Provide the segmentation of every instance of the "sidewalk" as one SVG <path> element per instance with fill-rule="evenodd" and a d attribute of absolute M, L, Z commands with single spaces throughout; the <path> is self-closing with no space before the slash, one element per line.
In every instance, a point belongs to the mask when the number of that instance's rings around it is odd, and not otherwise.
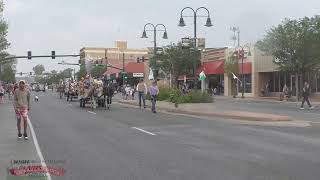
<path fill-rule="evenodd" d="M 40 161 L 40 160 L 37 154 L 36 149 L 34 145 L 33 139 L 29 130 L 28 134 L 29 136 L 29 140 L 17 139 L 16 121 L 13 106 L 11 102 L 5 102 L 4 104 L 0 104 L 0 120 L 1 124 L 0 129 L 0 180 L 14 180 L 12 179 L 20 180 L 30 180 L 35 178 L 11 177 L 6 176 L 10 173 L 7 172 L 8 168 L 14 166 L 27 165 L 29 164 L 17 164 L 13 165 L 12 160 L 33 160 Z"/>
<path fill-rule="evenodd" d="M 186 104 L 181 104 L 176 108 L 173 103 L 158 101 L 157 104 L 157 109 L 169 112 L 181 113 L 185 114 L 203 116 L 228 118 L 231 119 L 247 120 L 256 121 L 289 121 L 293 119 L 289 116 L 285 116 L 272 114 L 245 111 L 225 110 L 218 109 L 215 103 L 208 103 Z M 124 104 L 138 106 L 138 101 L 136 100 L 121 100 L 117 101 L 121 104 Z M 146 101 L 147 107 L 150 108 L 150 101 Z"/>
<path fill-rule="evenodd" d="M 237 97 L 235 98 L 227 96 L 216 96 L 214 97 L 216 101 L 223 101 L 228 100 L 237 101 L 254 102 L 264 102 L 281 103 L 297 104 L 301 104 L 302 99 L 299 101 L 294 100 L 296 99 L 289 101 L 281 101 L 280 102 L 279 97 L 244 97 L 246 98 Z M 320 101 L 319 100 L 310 98 L 310 102 L 315 105 L 320 105 Z"/>

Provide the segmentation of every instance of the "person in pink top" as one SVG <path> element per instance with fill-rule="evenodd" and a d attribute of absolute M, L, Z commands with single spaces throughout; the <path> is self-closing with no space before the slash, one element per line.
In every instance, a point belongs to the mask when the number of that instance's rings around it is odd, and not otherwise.
<path fill-rule="evenodd" d="M 19 88 L 15 90 L 14 97 L 14 106 L 17 118 L 17 124 L 18 134 L 18 138 L 21 139 L 22 138 L 21 129 L 21 121 L 23 118 L 24 130 L 24 139 L 26 140 L 28 139 L 27 130 L 28 111 L 30 111 L 30 93 L 29 89 L 25 86 L 25 82 L 24 81 L 20 81 L 19 84 Z"/>

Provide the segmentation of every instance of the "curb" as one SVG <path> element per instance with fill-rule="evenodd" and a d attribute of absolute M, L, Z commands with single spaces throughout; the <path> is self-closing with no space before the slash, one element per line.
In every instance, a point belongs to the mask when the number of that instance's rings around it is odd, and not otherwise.
<path fill-rule="evenodd" d="M 213 117 L 211 116 L 217 117 L 233 119 L 251 121 L 264 121 L 268 122 L 287 121 L 292 121 L 292 119 L 288 116 L 283 116 L 271 114 L 260 113 L 248 112 L 238 111 L 218 112 L 200 112 L 183 110 L 179 109 L 165 108 L 161 107 L 157 107 L 157 109 L 162 110 L 173 113 L 180 113 L 189 115 L 204 116 Z M 138 106 L 136 103 L 119 101 L 117 102 L 121 105 L 129 105 Z M 148 109 L 149 108 L 151 107 L 147 105 Z"/>

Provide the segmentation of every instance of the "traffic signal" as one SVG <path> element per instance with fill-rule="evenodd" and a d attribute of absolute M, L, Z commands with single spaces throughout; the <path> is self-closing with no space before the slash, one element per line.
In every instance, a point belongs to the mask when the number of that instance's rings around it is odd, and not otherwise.
<path fill-rule="evenodd" d="M 22 72 L 20 72 L 20 76 L 22 76 Z"/>
<path fill-rule="evenodd" d="M 143 55 L 142 57 L 142 62 L 146 61 L 145 60 L 145 57 Z"/>
<path fill-rule="evenodd" d="M 128 77 L 126 73 L 123 73 L 123 79 L 126 80 L 128 79 Z"/>
<path fill-rule="evenodd" d="M 32 52 L 30 51 L 28 51 L 28 59 L 32 59 Z"/>
<path fill-rule="evenodd" d="M 52 59 L 55 59 L 55 51 L 53 51 L 51 52 L 52 56 Z"/>
<path fill-rule="evenodd" d="M 99 63 L 97 59 L 95 62 L 95 66 L 98 67 L 99 65 Z"/>
<path fill-rule="evenodd" d="M 137 63 L 140 63 L 140 59 L 141 58 L 137 57 Z"/>
<path fill-rule="evenodd" d="M 30 76 L 32 76 L 32 72 L 30 72 Z"/>

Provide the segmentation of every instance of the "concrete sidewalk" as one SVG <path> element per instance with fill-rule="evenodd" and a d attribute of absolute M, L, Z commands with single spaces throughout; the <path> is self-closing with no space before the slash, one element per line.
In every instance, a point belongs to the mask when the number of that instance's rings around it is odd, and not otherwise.
<path fill-rule="evenodd" d="M 8 169 L 14 167 L 22 165 L 27 166 L 31 164 L 22 164 L 18 163 L 14 164 L 13 161 L 16 160 L 30 160 L 41 161 L 37 154 L 36 149 L 34 145 L 33 139 L 29 130 L 28 134 L 29 136 L 29 140 L 19 139 L 17 138 L 16 121 L 13 106 L 11 102 L 5 102 L 4 104 L 0 104 L 0 120 L 1 124 L 0 129 L 0 180 L 9 180 L 13 179 L 26 180 L 33 179 L 35 178 L 17 176 L 15 177 L 13 176 L 9 177 Z"/>
<path fill-rule="evenodd" d="M 157 104 L 157 109 L 162 110 L 169 112 L 181 113 L 185 114 L 203 116 L 228 118 L 231 119 L 247 120 L 256 121 L 288 121 L 292 120 L 292 118 L 288 116 L 277 115 L 273 114 L 261 113 L 245 111 L 241 111 L 225 110 L 221 111 L 216 107 L 215 103 L 208 103 L 186 104 L 181 104 L 177 107 L 175 107 L 173 103 L 166 102 L 162 101 L 158 101 Z M 121 104 L 126 104 L 131 105 L 138 106 L 138 101 L 134 100 L 119 100 L 118 102 Z M 150 101 L 146 100 L 147 107 L 150 108 Z"/>
<path fill-rule="evenodd" d="M 244 97 L 246 98 L 236 97 L 236 98 L 224 96 L 216 96 L 214 97 L 216 101 L 233 101 L 250 102 L 265 102 L 280 103 L 297 104 L 301 104 L 302 99 L 299 101 L 293 100 L 285 101 L 280 101 L 279 97 Z M 318 99 L 314 99 L 310 98 L 310 102 L 314 105 L 320 105 L 320 101 Z"/>

